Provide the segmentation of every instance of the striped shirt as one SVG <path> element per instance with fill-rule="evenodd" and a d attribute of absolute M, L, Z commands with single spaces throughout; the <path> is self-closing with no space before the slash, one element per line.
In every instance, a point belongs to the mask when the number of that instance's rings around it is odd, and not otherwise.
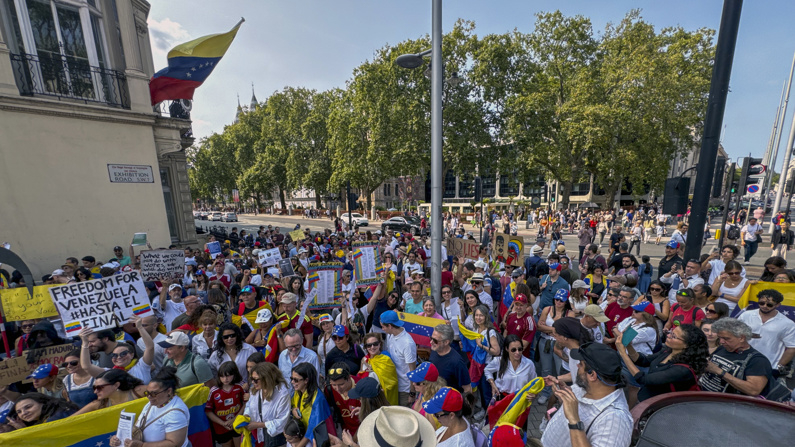
<path fill-rule="evenodd" d="M 599 400 L 595 400 L 584 397 L 585 391 L 577 385 L 573 385 L 572 389 L 579 402 L 579 416 L 585 427 L 587 439 L 593 447 L 629 447 L 631 440 L 633 422 L 623 390 L 619 389 Z M 568 426 L 569 422 L 561 409 L 554 414 L 542 436 L 541 441 L 544 447 L 568 447 L 572 445 Z"/>

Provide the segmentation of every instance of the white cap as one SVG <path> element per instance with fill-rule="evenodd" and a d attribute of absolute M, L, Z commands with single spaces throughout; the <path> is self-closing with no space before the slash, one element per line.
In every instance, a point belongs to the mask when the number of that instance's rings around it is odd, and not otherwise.
<path fill-rule="evenodd" d="M 57 269 L 52 272 L 51 276 L 65 276 L 65 271 L 62 269 Z"/>
<path fill-rule="evenodd" d="M 481 260 L 477 260 L 479 261 L 475 262 L 474 267 L 477 268 L 483 269 L 485 270 L 487 268 L 487 264 L 483 261 Z"/>
<path fill-rule="evenodd" d="M 168 335 L 165 340 L 159 342 L 158 344 L 163 348 L 167 348 L 175 346 L 190 346 L 190 340 L 188 335 L 183 332 L 176 331 Z"/>
<path fill-rule="evenodd" d="M 171 284 L 168 289 L 169 292 L 177 288 L 183 289 L 182 288 L 182 286 L 180 284 L 174 283 L 175 284 Z"/>
<path fill-rule="evenodd" d="M 272 312 L 268 309 L 263 309 L 258 311 L 255 321 L 255 324 L 264 323 L 270 321 L 272 317 Z"/>

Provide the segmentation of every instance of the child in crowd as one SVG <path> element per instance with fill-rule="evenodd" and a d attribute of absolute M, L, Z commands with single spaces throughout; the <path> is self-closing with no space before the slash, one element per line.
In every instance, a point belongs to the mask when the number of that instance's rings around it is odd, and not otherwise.
<path fill-rule="evenodd" d="M 244 410 L 244 391 L 241 385 L 242 377 L 234 361 L 226 361 L 219 366 L 216 380 L 219 385 L 212 388 L 205 409 L 205 413 L 211 422 L 212 437 L 214 442 L 224 447 L 239 447 L 241 442 L 240 436 L 233 428 L 234 418 Z"/>

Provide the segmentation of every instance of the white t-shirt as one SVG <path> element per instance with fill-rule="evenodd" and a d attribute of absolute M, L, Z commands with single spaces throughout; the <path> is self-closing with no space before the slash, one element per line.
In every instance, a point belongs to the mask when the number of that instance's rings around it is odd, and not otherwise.
<path fill-rule="evenodd" d="M 416 344 L 413 339 L 407 331 L 403 330 L 399 335 L 395 336 L 391 335 L 387 335 L 386 344 L 386 349 L 389 353 L 395 365 L 398 379 L 398 388 L 400 392 L 410 392 L 410 382 L 407 376 L 409 370 L 409 364 L 416 363 Z"/>
<path fill-rule="evenodd" d="M 149 423 L 145 421 L 154 421 L 143 430 L 143 438 L 144 442 L 157 442 L 165 440 L 166 434 L 188 427 L 190 418 L 188 409 L 184 402 L 178 397 L 174 396 L 166 405 L 160 408 L 147 403 L 143 409 L 136 423 L 138 427 Z M 181 445 L 181 447 L 187 447 L 191 445 L 186 435 L 185 441 Z M 164 414 L 162 417 L 158 418 L 160 414 Z"/>
<path fill-rule="evenodd" d="M 154 351 L 154 357 L 153 364 L 154 368 L 153 372 L 158 372 L 162 367 L 166 357 L 165 352 L 165 348 L 159 345 L 159 342 L 164 340 L 167 338 L 164 334 L 157 332 L 153 340 L 155 346 Z M 144 352 L 146 348 L 142 338 L 139 338 L 136 343 L 139 348 Z"/>
<path fill-rule="evenodd" d="M 771 364 L 773 369 L 778 369 L 778 360 L 780 360 L 786 348 L 795 348 L 795 323 L 780 312 L 763 324 L 759 315 L 759 310 L 755 309 L 741 314 L 738 319 L 750 326 L 754 334 L 759 334 L 761 338 L 753 338 L 748 342 L 752 347 L 760 352 L 767 357 Z"/>
<path fill-rule="evenodd" d="M 246 368 L 246 362 L 249 356 L 257 351 L 254 347 L 244 342 L 241 349 L 237 354 L 235 359 L 231 359 L 228 353 L 224 352 L 222 358 L 219 359 L 217 352 L 213 352 L 208 360 L 208 364 L 212 367 L 214 371 L 217 371 L 220 365 L 225 362 L 231 361 L 235 362 L 244 381 L 248 381 L 248 372 Z"/>
<path fill-rule="evenodd" d="M 172 323 L 175 318 L 182 314 L 186 312 L 185 306 L 182 302 L 176 303 L 169 299 L 165 300 L 166 308 L 161 310 L 163 313 L 163 323 L 167 329 L 171 328 Z M 159 298 L 155 298 L 154 303 L 155 306 L 159 306 Z"/>
<path fill-rule="evenodd" d="M 752 225 L 748 224 L 742 227 L 741 231 L 745 233 L 744 236 L 744 240 L 747 242 L 752 242 L 756 241 L 756 231 L 762 230 L 762 226 L 758 223 Z"/>

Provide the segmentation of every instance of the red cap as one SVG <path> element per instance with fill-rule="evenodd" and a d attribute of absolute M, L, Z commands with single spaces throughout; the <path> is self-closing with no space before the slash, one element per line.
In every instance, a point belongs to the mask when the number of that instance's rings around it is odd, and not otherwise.
<path fill-rule="evenodd" d="M 521 293 L 520 293 L 514 298 L 514 302 L 518 302 L 526 304 L 528 303 L 528 299 L 527 296 Z"/>

